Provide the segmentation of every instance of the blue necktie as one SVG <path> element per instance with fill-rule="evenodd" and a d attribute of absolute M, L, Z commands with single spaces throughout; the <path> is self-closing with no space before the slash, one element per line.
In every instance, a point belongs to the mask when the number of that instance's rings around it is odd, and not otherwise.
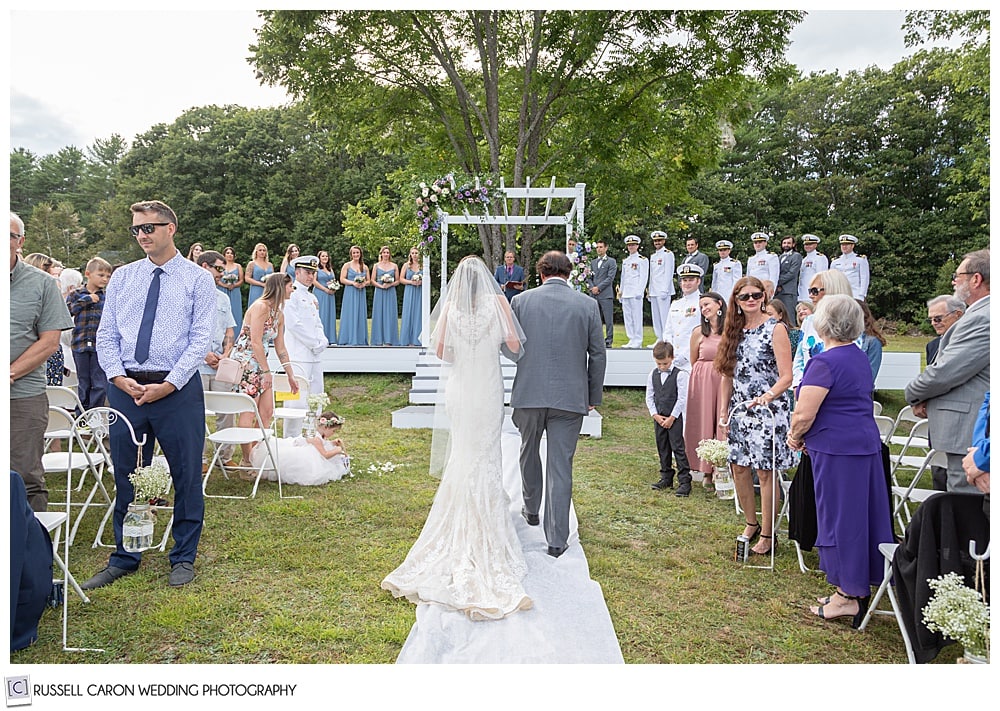
<path fill-rule="evenodd" d="M 148 358 L 153 325 L 155 318 L 160 288 L 160 277 L 164 271 L 158 267 L 153 272 L 153 277 L 148 291 L 135 349 L 135 361 L 140 364 L 144 363 Z"/>

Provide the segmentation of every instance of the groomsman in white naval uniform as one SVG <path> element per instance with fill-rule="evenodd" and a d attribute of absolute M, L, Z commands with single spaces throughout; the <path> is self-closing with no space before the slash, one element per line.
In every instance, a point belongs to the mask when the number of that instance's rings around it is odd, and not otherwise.
<path fill-rule="evenodd" d="M 690 371 L 692 365 L 690 361 L 690 349 L 691 332 L 700 325 L 699 301 L 702 295 L 700 289 L 704 273 L 699 265 L 692 263 L 682 263 L 676 269 L 682 294 L 671 303 L 666 326 L 662 334 L 661 340 L 673 344 L 675 355 L 674 363 L 677 367 Z"/>
<path fill-rule="evenodd" d="M 723 297 L 728 305 L 734 285 L 743 275 L 743 268 L 741 263 L 730 256 L 734 244 L 728 240 L 719 240 L 715 245 L 720 258 L 713 268 L 711 289 Z"/>
<path fill-rule="evenodd" d="M 778 255 L 768 252 L 766 248 L 769 237 L 766 233 L 756 232 L 751 235 L 751 239 L 755 253 L 747 259 L 746 276 L 752 276 L 764 281 L 769 281 L 775 288 L 778 282 L 780 267 Z"/>
<path fill-rule="evenodd" d="M 801 236 L 804 252 L 800 268 L 797 301 L 810 303 L 808 291 L 811 281 L 818 272 L 829 270 L 829 259 L 818 251 L 818 245 L 821 239 L 816 235 L 808 233 Z"/>
<path fill-rule="evenodd" d="M 310 394 L 324 393 L 323 370 L 320 358 L 328 343 L 318 311 L 318 300 L 308 289 L 314 283 L 319 264 L 318 258 L 314 256 L 301 256 L 292 261 L 295 274 L 294 290 L 284 304 L 284 338 L 290 361 L 296 365 L 295 373 L 303 373 L 308 382 Z M 301 432 L 303 420 L 299 419 L 288 419 L 285 425 L 285 437 L 297 437 Z M 307 409 L 308 405 L 304 396 L 288 403 L 287 407 Z"/>
<path fill-rule="evenodd" d="M 624 324 L 628 341 L 623 348 L 641 348 L 643 339 L 643 325 L 642 314 L 644 293 L 648 282 L 649 262 L 645 256 L 638 254 L 638 250 L 641 240 L 637 235 L 631 234 L 624 239 L 628 254 L 622 262 L 621 269 L 619 299 L 622 305 Z"/>
<path fill-rule="evenodd" d="M 648 298 L 651 304 L 653 328 L 657 338 L 663 331 L 669 311 L 671 297 L 674 293 L 674 286 L 673 281 L 675 265 L 675 258 L 673 253 L 665 247 L 666 233 L 660 230 L 651 232 L 651 238 L 654 250 L 649 259 L 649 269 Z"/>
<path fill-rule="evenodd" d="M 865 300 L 869 285 L 870 278 L 869 263 L 866 256 L 853 253 L 859 238 L 849 234 L 842 234 L 839 238 L 842 254 L 831 262 L 830 268 L 839 270 L 848 280 L 852 287 L 853 295 L 855 299 Z"/>

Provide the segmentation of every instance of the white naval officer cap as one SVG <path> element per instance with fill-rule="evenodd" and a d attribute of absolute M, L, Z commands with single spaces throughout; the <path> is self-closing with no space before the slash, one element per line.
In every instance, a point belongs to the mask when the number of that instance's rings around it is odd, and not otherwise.
<path fill-rule="evenodd" d="M 733 249 L 733 243 L 728 240 L 720 240 L 715 243 L 715 249 Z"/>
<path fill-rule="evenodd" d="M 319 261 L 317 257 L 309 255 L 310 256 L 301 256 L 293 260 L 292 263 L 293 268 L 301 268 L 316 271 L 318 271 Z"/>
<path fill-rule="evenodd" d="M 848 234 L 843 234 L 839 236 L 839 243 L 843 244 L 844 243 L 850 243 L 855 244 L 858 242 L 858 238 L 856 236 Z"/>
<path fill-rule="evenodd" d="M 667 233 L 661 230 L 655 230 L 650 233 L 651 240 L 655 241 L 658 240 L 667 240 Z"/>
<path fill-rule="evenodd" d="M 627 244 L 641 244 L 641 238 L 635 234 L 631 234 L 624 237 L 624 242 L 627 246 Z"/>
<path fill-rule="evenodd" d="M 677 267 L 676 272 L 679 278 L 692 277 L 702 278 L 704 275 L 704 271 L 699 265 L 692 263 L 683 263 Z"/>
<path fill-rule="evenodd" d="M 751 234 L 750 238 L 752 242 L 761 241 L 767 242 L 769 239 L 769 234 L 762 232 L 756 232 Z"/>
<path fill-rule="evenodd" d="M 820 239 L 816 234 L 807 233 L 802 235 L 801 240 L 804 243 L 814 243 L 818 244 L 820 241 Z"/>

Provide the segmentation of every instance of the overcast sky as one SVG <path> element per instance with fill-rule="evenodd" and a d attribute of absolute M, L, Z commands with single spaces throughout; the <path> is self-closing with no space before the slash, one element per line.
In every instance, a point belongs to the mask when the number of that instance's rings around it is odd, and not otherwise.
<path fill-rule="evenodd" d="M 53 10 L 29 10 L 10 12 L 10 144 L 44 156 L 70 144 L 81 148 L 117 132 L 129 141 L 157 123 L 170 123 L 189 108 L 211 104 L 238 104 L 249 107 L 276 106 L 288 101 L 283 89 L 260 86 L 246 60 L 260 20 L 252 10 L 191 11 Z M 845 72 L 874 65 L 888 69 L 905 54 L 902 38 L 903 11 L 813 11 L 792 31 L 788 59 L 805 72 L 824 70 Z"/>

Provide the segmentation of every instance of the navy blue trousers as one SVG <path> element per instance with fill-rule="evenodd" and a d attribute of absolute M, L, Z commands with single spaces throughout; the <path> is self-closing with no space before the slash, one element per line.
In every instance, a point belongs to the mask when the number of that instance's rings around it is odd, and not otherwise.
<path fill-rule="evenodd" d="M 196 372 L 184 387 L 164 398 L 138 407 L 131 398 L 110 382 L 108 388 L 109 406 L 119 411 L 130 421 L 138 439 L 145 433 L 147 439 L 142 458 L 143 465 L 148 465 L 152 458 L 154 440 L 158 441 L 169 466 L 174 486 L 174 521 L 172 530 L 174 545 L 169 554 L 170 563 L 194 562 L 203 525 L 204 501 L 201 485 L 201 458 L 205 435 L 204 397 L 200 378 Z M 117 489 L 113 522 L 116 550 L 109 559 L 109 565 L 129 570 L 138 569 L 142 554 L 126 552 L 122 544 L 122 525 L 129 504 L 134 500 L 134 489 L 127 476 L 136 469 L 137 449 L 125 424 L 119 421 L 111 426 L 110 437 Z"/>
<path fill-rule="evenodd" d="M 96 352 L 92 351 L 84 352 L 73 351 L 73 356 L 77 371 L 78 385 L 78 395 L 84 410 L 104 406 L 108 387 L 108 382 L 104 372 L 99 364 Z"/>

